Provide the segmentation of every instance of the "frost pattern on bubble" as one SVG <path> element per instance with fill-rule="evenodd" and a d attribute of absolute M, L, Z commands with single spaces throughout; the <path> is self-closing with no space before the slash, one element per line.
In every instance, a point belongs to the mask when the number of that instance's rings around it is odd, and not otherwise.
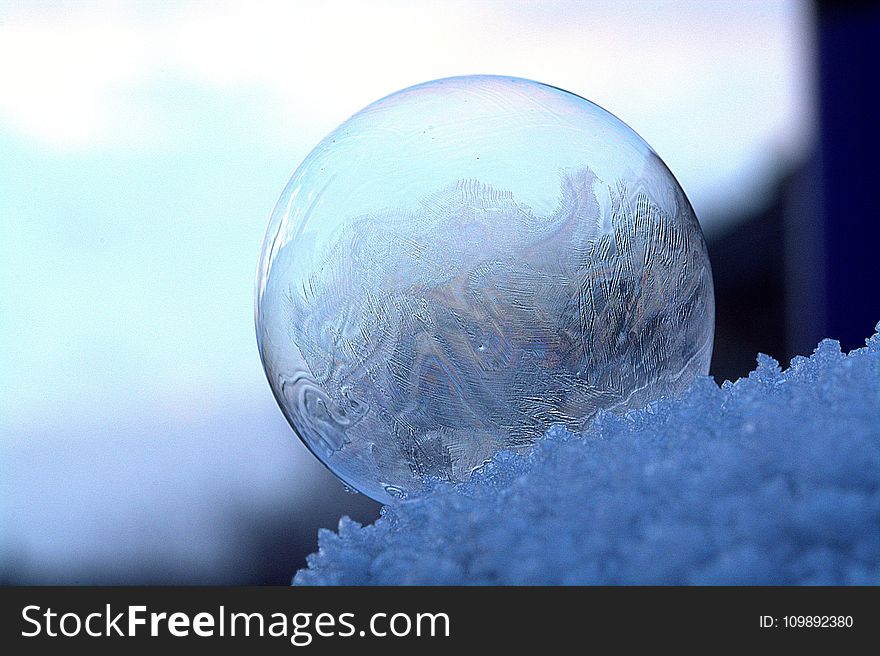
<path fill-rule="evenodd" d="M 524 450 L 553 423 L 578 430 L 601 408 L 622 411 L 663 395 L 675 396 L 709 366 L 714 330 L 714 297 L 708 256 L 698 222 L 682 190 L 655 153 L 627 126 L 586 100 L 540 84 L 508 78 L 478 77 L 443 80 L 400 92 L 360 112 L 324 140 L 299 168 L 278 204 L 266 236 L 257 284 L 257 326 L 262 358 L 275 395 L 292 426 L 315 454 L 350 486 L 383 501 L 419 490 L 426 476 L 459 482 L 502 449 Z"/>
<path fill-rule="evenodd" d="M 466 483 L 435 482 L 427 492 L 406 502 L 384 507 L 381 519 L 365 527 L 343 517 L 337 533 L 321 530 L 318 552 L 308 557 L 308 567 L 298 572 L 293 582 L 304 585 L 627 584 L 880 585 L 880 334 L 873 335 L 866 347 L 844 355 L 835 341 L 823 340 L 810 358 L 797 356 L 784 372 L 773 358 L 760 354 L 757 369 L 746 378 L 719 386 L 702 376 L 677 400 L 663 399 L 622 415 L 600 411 L 582 435 L 553 426 L 527 455 L 501 451 Z"/>
<path fill-rule="evenodd" d="M 638 407 L 657 394 L 675 394 L 704 368 L 711 349 L 711 326 L 693 317 L 710 312 L 703 301 L 711 284 L 702 239 L 694 223 L 671 221 L 643 190 L 609 189 L 611 230 L 602 227 L 593 174 L 587 168 L 563 179 L 560 208 L 550 217 L 538 217 L 511 194 L 467 179 L 425 200 L 419 212 L 387 211 L 346 222 L 335 244 L 298 293 L 288 295 L 291 334 L 309 368 L 283 384 L 284 392 L 305 409 L 301 422 L 318 415 L 324 422 L 315 430 L 328 454 L 346 448 L 352 427 L 373 437 L 372 454 L 381 470 L 400 469 L 404 481 L 412 473 L 459 481 L 499 450 L 527 446 L 554 422 L 577 428 L 599 408 Z"/>

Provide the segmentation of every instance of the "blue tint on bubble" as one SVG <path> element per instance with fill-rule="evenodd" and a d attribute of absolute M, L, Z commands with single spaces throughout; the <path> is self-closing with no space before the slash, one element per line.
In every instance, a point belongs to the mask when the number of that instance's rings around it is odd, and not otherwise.
<path fill-rule="evenodd" d="M 409 496 L 429 478 L 462 482 L 500 450 L 524 451 L 554 423 L 578 431 L 599 409 L 624 411 L 663 396 L 676 396 L 709 367 L 714 330 L 714 296 L 708 256 L 698 222 L 685 195 L 662 161 L 632 129 L 589 101 L 556 88 L 517 78 L 474 76 L 435 81 L 400 91 L 363 109 L 323 140 L 297 169 L 277 205 L 266 234 L 257 280 L 257 334 L 265 371 L 280 406 L 301 439 L 344 483 L 382 501 Z"/>

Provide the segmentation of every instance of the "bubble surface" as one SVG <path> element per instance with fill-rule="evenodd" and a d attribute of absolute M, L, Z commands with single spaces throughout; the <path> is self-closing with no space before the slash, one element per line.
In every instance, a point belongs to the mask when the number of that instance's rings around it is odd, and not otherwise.
<path fill-rule="evenodd" d="M 525 450 L 553 423 L 578 431 L 598 410 L 640 407 L 655 397 L 677 395 L 709 367 L 714 329 L 714 298 L 710 265 L 700 226 L 681 188 L 661 160 L 633 130 L 598 106 L 560 89 L 517 78 L 470 76 L 434 81 L 397 92 L 365 108 L 326 137 L 299 166 L 276 205 L 265 238 L 257 278 L 256 319 L 259 348 L 270 385 L 288 421 L 315 455 L 348 485 L 384 502 L 410 495 L 428 477 L 462 481 L 500 450 Z"/>

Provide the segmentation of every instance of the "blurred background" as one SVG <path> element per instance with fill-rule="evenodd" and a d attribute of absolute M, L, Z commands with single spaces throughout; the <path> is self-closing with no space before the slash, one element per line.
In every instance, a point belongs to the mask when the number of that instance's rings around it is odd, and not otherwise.
<path fill-rule="evenodd" d="M 653 1 L 633 2 L 250 2 L 0 2 L 0 581 L 7 583 L 287 583 L 315 546 L 318 527 L 333 527 L 343 513 L 365 522 L 377 517 L 378 505 L 346 491 L 300 444 L 275 405 L 260 365 L 253 330 L 253 280 L 261 240 L 272 206 L 299 162 L 325 134 L 363 106 L 398 89 L 430 79 L 469 73 L 509 74 L 547 82 L 593 100 L 630 124 L 664 159 L 691 199 L 709 240 L 719 311 L 712 373 L 719 382 L 747 374 L 760 350 L 784 362 L 830 335 L 849 349 L 861 346 L 880 316 L 876 278 L 880 223 L 873 195 L 880 171 L 878 79 L 880 11 L 869 3 Z"/>

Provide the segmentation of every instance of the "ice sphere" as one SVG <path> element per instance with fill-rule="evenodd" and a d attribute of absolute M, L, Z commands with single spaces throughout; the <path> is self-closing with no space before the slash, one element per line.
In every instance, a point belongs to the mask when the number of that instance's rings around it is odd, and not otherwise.
<path fill-rule="evenodd" d="M 710 266 L 700 227 L 685 194 L 659 157 L 632 129 L 593 103 L 563 90 L 519 78 L 469 76 L 432 81 L 394 93 L 360 111 L 327 136 L 301 163 L 279 199 L 267 229 L 257 276 L 256 321 L 260 352 L 272 390 L 291 426 L 315 455 L 349 486 L 381 501 L 410 494 L 428 477 L 462 481 L 500 450 L 524 450 L 554 423 L 578 431 L 598 410 L 640 407 L 655 397 L 678 394 L 698 375 L 708 372 L 714 332 L 714 296 Z"/>

